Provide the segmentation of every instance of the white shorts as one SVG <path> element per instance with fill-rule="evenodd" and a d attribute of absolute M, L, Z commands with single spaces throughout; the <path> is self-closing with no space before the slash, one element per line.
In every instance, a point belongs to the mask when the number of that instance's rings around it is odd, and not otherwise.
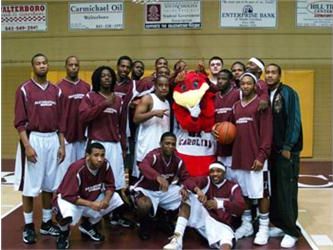
<path fill-rule="evenodd" d="M 57 171 L 56 184 L 57 188 L 60 184 L 70 165 L 74 162 L 84 157 L 85 153 L 86 141 L 79 141 L 71 143 L 66 142 L 65 140 L 65 158 L 63 162 L 59 165 Z"/>
<path fill-rule="evenodd" d="M 101 144 L 105 147 L 105 155 L 111 166 L 113 173 L 115 181 L 115 186 L 116 190 L 119 190 L 126 187 L 125 177 L 124 164 L 121 145 L 120 142 L 109 142 L 92 140 L 91 143 L 96 142 L 100 143 Z"/>
<path fill-rule="evenodd" d="M 35 132 L 31 132 L 29 136 L 29 142 L 34 149 L 37 155 L 37 163 L 28 162 L 26 156 L 23 163 L 21 158 L 24 154 L 24 150 L 19 143 L 17 150 L 15 165 L 15 173 L 14 188 L 17 190 L 21 190 L 24 196 L 33 197 L 38 196 L 41 191 L 52 192 L 56 191 L 56 178 L 58 162 L 59 139 L 56 132 L 45 133 Z"/>
<path fill-rule="evenodd" d="M 226 179 L 231 180 L 232 180 L 232 177 L 229 175 L 231 175 L 231 171 L 229 170 L 231 170 L 232 160 L 232 156 L 227 156 L 223 157 L 221 156 L 217 156 L 217 160 L 223 163 L 224 166 L 226 166 L 225 177 Z"/>
<path fill-rule="evenodd" d="M 182 198 L 180 193 L 181 187 L 178 185 L 170 184 L 167 192 L 159 191 L 154 191 L 142 188 L 143 187 L 135 187 L 130 189 L 136 192 L 140 192 L 147 197 L 149 197 L 153 206 L 153 216 L 155 216 L 158 208 L 158 205 L 166 210 L 174 210 L 178 209 L 181 203 Z"/>
<path fill-rule="evenodd" d="M 99 222 L 103 216 L 109 213 L 115 209 L 123 204 L 123 202 L 118 193 L 114 192 L 112 197 L 107 208 L 99 211 L 96 211 L 88 207 L 84 206 L 79 206 L 69 202 L 65 200 L 60 197 L 60 194 L 58 194 L 57 201 L 58 207 L 60 211 L 63 218 L 71 217 L 72 221 L 71 225 L 73 225 L 77 224 L 82 216 L 90 218 L 89 219 L 90 223 L 95 224 Z M 96 200 L 97 201 L 101 201 L 104 197 L 104 193 L 101 193 Z"/>
<path fill-rule="evenodd" d="M 243 195 L 243 196 L 247 197 L 251 199 L 260 199 L 264 197 L 264 171 L 267 172 L 267 160 L 266 162 L 265 160 L 263 169 L 259 171 L 253 171 L 237 169 L 230 169 L 229 174 L 230 180 L 232 180 L 238 183 L 242 191 Z"/>
<path fill-rule="evenodd" d="M 196 194 L 190 193 L 189 198 L 187 202 L 191 208 L 190 216 L 188 220 L 188 226 L 197 229 L 202 236 L 207 239 L 210 247 L 216 248 L 220 248 L 220 246 L 224 244 L 228 244 L 232 246 L 232 240 L 234 237 L 234 233 L 231 227 L 223 223 L 218 221 L 212 217 L 210 215 L 207 210 L 197 198 Z"/>

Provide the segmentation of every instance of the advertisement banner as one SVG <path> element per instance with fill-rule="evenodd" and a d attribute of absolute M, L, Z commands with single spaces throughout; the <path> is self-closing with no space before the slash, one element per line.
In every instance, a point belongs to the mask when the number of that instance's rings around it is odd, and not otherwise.
<path fill-rule="evenodd" d="M 333 0 L 322 0 L 324 1 L 316 0 L 297 0 L 297 6 L 296 10 L 297 20 L 297 26 L 302 27 L 333 27 Z"/>
<path fill-rule="evenodd" d="M 237 28 L 275 28 L 277 21 L 277 0 L 220 0 L 220 26 L 223 28 L 230 28 L 228 27 Z"/>
<path fill-rule="evenodd" d="M 145 28 L 148 29 L 196 29 L 201 28 L 201 0 L 186 0 L 182 1 L 168 0 L 161 0 L 158 2 L 145 4 Z"/>
<path fill-rule="evenodd" d="M 1 6 L 2 13 L 1 14 L 1 31 L 10 32 L 28 32 L 43 31 L 47 31 L 47 4 L 39 3 L 40 4 L 12 4 L 8 5 L 6 4 Z"/>
<path fill-rule="evenodd" d="M 109 2 L 73 3 L 69 3 L 69 30 L 88 30 L 111 29 L 123 29 L 124 27 L 123 21 L 124 5 L 123 1 L 107 1 Z"/>

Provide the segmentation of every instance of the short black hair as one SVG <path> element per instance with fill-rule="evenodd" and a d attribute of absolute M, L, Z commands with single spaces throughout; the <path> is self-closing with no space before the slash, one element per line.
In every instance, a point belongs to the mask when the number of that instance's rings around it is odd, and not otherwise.
<path fill-rule="evenodd" d="M 74 58 L 79 62 L 79 60 L 77 56 L 71 55 L 72 56 L 68 56 L 65 60 L 65 66 L 66 66 L 69 60 L 69 59 Z"/>
<path fill-rule="evenodd" d="M 233 75 L 231 71 L 227 69 L 222 69 L 221 72 L 220 70 L 218 74 L 222 73 L 226 73 L 228 77 L 228 78 L 230 81 L 233 77 Z"/>
<path fill-rule="evenodd" d="M 270 66 L 275 66 L 278 70 L 279 75 L 283 74 L 282 73 L 282 70 L 280 66 L 274 63 L 272 63 L 268 64 L 265 68 L 266 68 Z"/>
<path fill-rule="evenodd" d="M 245 64 L 240 61 L 236 61 L 231 65 L 231 69 L 234 67 L 232 66 L 239 64 L 237 65 L 241 65 L 241 68 L 242 66 L 244 73 L 246 71 L 246 67 Z"/>
<path fill-rule="evenodd" d="M 96 149 L 100 149 L 105 150 L 105 148 L 102 144 L 97 142 L 92 142 L 94 143 L 88 143 L 87 147 L 86 148 L 86 152 L 87 154 L 91 154 L 93 149 L 96 148 Z"/>
<path fill-rule="evenodd" d="M 160 141 L 161 142 L 167 137 L 174 137 L 172 138 L 177 139 L 175 134 L 172 132 L 166 132 L 162 134 Z"/>
<path fill-rule="evenodd" d="M 155 61 L 155 68 L 159 60 L 163 59 L 164 60 L 167 62 L 167 66 L 168 64 L 168 60 L 164 57 L 158 57 Z"/>
<path fill-rule="evenodd" d="M 42 53 L 38 53 L 34 55 L 31 60 L 31 65 L 33 65 L 34 61 L 35 58 L 38 57 L 44 57 L 48 63 L 48 59 L 46 55 Z"/>
<path fill-rule="evenodd" d="M 142 64 L 143 67 L 145 67 L 144 63 L 142 62 L 144 61 L 139 60 L 135 60 L 132 64 L 133 66 L 138 63 Z"/>
<path fill-rule="evenodd" d="M 209 61 L 209 66 L 212 60 L 219 60 L 223 63 L 221 64 L 224 65 L 224 62 L 222 58 L 218 56 L 214 56 L 210 58 Z"/>
<path fill-rule="evenodd" d="M 115 84 L 116 84 L 116 76 L 115 71 L 111 68 L 107 66 L 100 66 L 93 72 L 92 77 L 92 90 L 96 92 L 98 92 L 100 89 L 100 84 L 102 71 L 106 69 L 106 70 L 110 71 L 111 75 L 111 92 L 113 92 Z"/>
<path fill-rule="evenodd" d="M 122 55 L 124 56 L 120 56 L 118 59 L 117 64 L 118 67 L 120 65 L 122 60 L 126 60 L 130 62 L 130 68 L 132 68 L 133 63 L 132 59 L 128 56 L 126 55 Z"/>

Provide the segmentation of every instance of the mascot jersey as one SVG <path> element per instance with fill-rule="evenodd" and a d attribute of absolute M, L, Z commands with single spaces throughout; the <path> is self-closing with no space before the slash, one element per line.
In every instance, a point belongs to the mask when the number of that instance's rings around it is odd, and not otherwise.
<path fill-rule="evenodd" d="M 178 154 L 184 161 L 187 169 L 191 176 L 199 176 L 208 175 L 209 171 L 208 167 L 210 163 L 216 160 L 215 151 L 216 153 L 216 141 L 211 133 L 212 126 L 214 125 L 214 110 L 214 93 L 209 90 L 208 80 L 204 74 L 196 72 L 186 72 L 183 80 L 179 81 L 174 88 L 173 94 L 174 102 L 172 106 L 179 129 L 175 132 L 177 136 L 177 148 Z"/>

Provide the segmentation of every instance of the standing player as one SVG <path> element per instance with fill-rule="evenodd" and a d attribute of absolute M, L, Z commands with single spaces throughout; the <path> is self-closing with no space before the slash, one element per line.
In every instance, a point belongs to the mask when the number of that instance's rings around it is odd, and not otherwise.
<path fill-rule="evenodd" d="M 147 153 L 156 148 L 159 147 L 159 139 L 163 133 L 170 130 L 170 105 L 166 98 L 169 92 L 169 79 L 164 76 L 158 76 L 156 80 L 155 87 L 155 92 L 142 97 L 141 101 L 137 107 L 135 113 L 134 118 L 134 122 L 139 125 L 137 135 L 135 151 L 135 157 L 132 175 L 137 178 L 140 176 L 138 166 L 144 158 Z"/>
<path fill-rule="evenodd" d="M 242 216 L 242 224 L 236 231 L 235 235 L 237 239 L 249 236 L 253 234 L 252 218 L 250 209 L 251 205 L 251 199 L 259 199 L 259 230 L 255 236 L 254 243 L 258 245 L 266 245 L 269 237 L 268 227 L 269 225 L 269 200 L 268 183 L 267 160 L 270 154 L 272 138 L 272 117 L 271 110 L 267 109 L 259 111 L 260 99 L 256 93 L 255 87 L 257 79 L 252 73 L 244 73 L 240 79 L 240 86 L 242 93 L 242 99 L 235 103 L 233 114 L 237 130 L 237 134 L 233 145 L 232 156 L 232 163 L 231 176 L 240 186 L 246 201 L 246 209 Z"/>
<path fill-rule="evenodd" d="M 52 222 L 52 210 L 51 202 L 53 193 L 57 188 L 56 183 L 57 165 L 62 162 L 65 156 L 64 135 L 63 137 L 64 129 L 61 125 L 61 101 L 62 95 L 60 89 L 47 81 L 47 75 L 49 66 L 47 57 L 40 53 L 33 56 L 31 61 L 33 73 L 33 77 L 19 86 L 16 91 L 15 114 L 14 126 L 18 130 L 20 141 L 16 157 L 15 168 L 15 188 L 22 191 L 23 211 L 25 224 L 23 234 L 23 241 L 27 244 L 32 244 L 36 242 L 36 235 L 33 220 L 33 198 L 38 196 L 41 191 L 42 201 L 42 224 L 40 230 L 41 235 L 50 235 L 55 236 L 59 234 L 59 229 Z"/>
<path fill-rule="evenodd" d="M 65 62 L 66 73 L 66 77 L 59 82 L 57 86 L 61 89 L 64 96 L 63 101 L 63 106 L 62 111 L 64 118 L 64 122 L 66 123 L 65 142 L 66 156 L 63 162 L 58 166 L 57 179 L 57 184 L 59 185 L 69 166 L 73 162 L 84 157 L 86 144 L 85 131 L 86 127 L 79 120 L 79 106 L 83 97 L 90 91 L 90 85 L 79 78 L 79 71 L 80 67 L 78 58 L 75 56 L 68 56 Z"/>
<path fill-rule="evenodd" d="M 143 62 L 139 60 L 133 62 L 133 65 L 131 73 L 131 78 L 132 80 L 136 80 L 137 81 L 141 79 L 144 74 L 144 71 L 145 67 Z"/>
<path fill-rule="evenodd" d="M 181 203 L 181 196 L 180 192 L 181 188 L 180 184 L 187 179 L 189 175 L 182 160 L 175 154 L 176 146 L 176 136 L 170 132 L 166 132 L 161 136 L 160 143 L 160 147 L 153 150 L 148 153 L 140 164 L 139 166 L 142 176 L 135 185 L 131 186 L 131 191 L 133 192 L 138 215 L 140 223 L 139 236 L 141 239 L 146 240 L 150 238 L 149 231 L 149 222 L 151 217 L 155 216 L 158 208 L 158 206 L 166 210 L 174 210 L 178 209 Z"/>
<path fill-rule="evenodd" d="M 244 210 L 245 204 L 240 188 L 237 184 L 224 178 L 226 169 L 222 163 L 218 162 L 213 162 L 209 167 L 209 176 L 202 177 L 190 178 L 184 182 L 185 187 L 191 191 L 188 201 L 184 196 L 185 201 L 181 205 L 177 222 L 174 234 L 170 243 L 163 247 L 164 250 L 177 250 L 182 249 L 184 232 L 187 226 L 195 228 L 203 237 L 207 239 L 210 247 L 222 249 L 231 249 L 233 245 L 234 233 L 232 226 L 232 217 L 236 215 L 240 216 Z"/>
<path fill-rule="evenodd" d="M 217 75 L 223 68 L 224 63 L 222 58 L 217 56 L 214 56 L 209 59 L 209 64 L 210 76 L 209 78 L 210 82 L 214 84 L 215 86 L 217 83 Z"/>
<path fill-rule="evenodd" d="M 240 98 L 240 92 L 232 83 L 232 74 L 228 69 L 223 69 L 218 73 L 217 78 L 217 87 L 220 91 L 216 93 L 215 100 L 215 124 L 212 130 L 214 136 L 218 139 L 218 133 L 216 130 L 217 126 L 222 122 L 232 122 L 232 116 L 233 106 Z M 217 143 L 217 151 L 216 153 L 218 161 L 222 162 L 225 167 L 226 165 L 226 178 L 229 179 L 229 175 L 232 162 L 232 144 L 224 145 Z"/>
<path fill-rule="evenodd" d="M 300 154 L 303 144 L 301 117 L 299 98 L 296 92 L 290 87 L 284 84 L 280 81 L 281 77 L 281 69 L 279 65 L 273 64 L 269 64 L 266 68 L 265 75 L 265 79 L 269 87 L 272 107 L 273 119 L 273 136 L 272 153 L 270 159 L 271 181 L 272 189 L 271 197 L 270 218 L 272 223 L 279 228 L 275 232 L 279 231 L 280 235 L 284 235 L 281 243 L 281 247 L 286 248 L 290 248 L 294 246 L 300 235 L 300 230 L 296 224 L 298 213 L 298 200 L 297 202 Z"/>
<path fill-rule="evenodd" d="M 235 85 L 238 89 L 240 87 L 239 84 L 240 80 L 239 79 L 242 74 L 245 73 L 246 69 L 245 65 L 241 62 L 239 61 L 237 61 L 233 63 L 231 67 L 231 71 L 233 75 L 233 80 L 235 84 Z"/>
<path fill-rule="evenodd" d="M 65 249 L 69 248 L 69 240 L 70 224 L 73 225 L 77 224 L 82 216 L 84 217 L 79 228 L 82 234 L 88 236 L 91 240 L 99 242 L 104 240 L 104 236 L 99 233 L 96 225 L 102 218 L 102 217 L 123 204 L 123 202 L 118 194 L 114 192 L 115 187 L 115 183 L 112 169 L 109 163 L 105 158 L 105 150 L 102 144 L 98 143 L 92 143 L 87 146 L 85 158 L 75 162 L 70 166 L 57 191 L 57 195 L 55 199 L 54 209 L 57 213 L 56 217 L 60 228 L 60 235 L 57 240 L 57 249 Z"/>

